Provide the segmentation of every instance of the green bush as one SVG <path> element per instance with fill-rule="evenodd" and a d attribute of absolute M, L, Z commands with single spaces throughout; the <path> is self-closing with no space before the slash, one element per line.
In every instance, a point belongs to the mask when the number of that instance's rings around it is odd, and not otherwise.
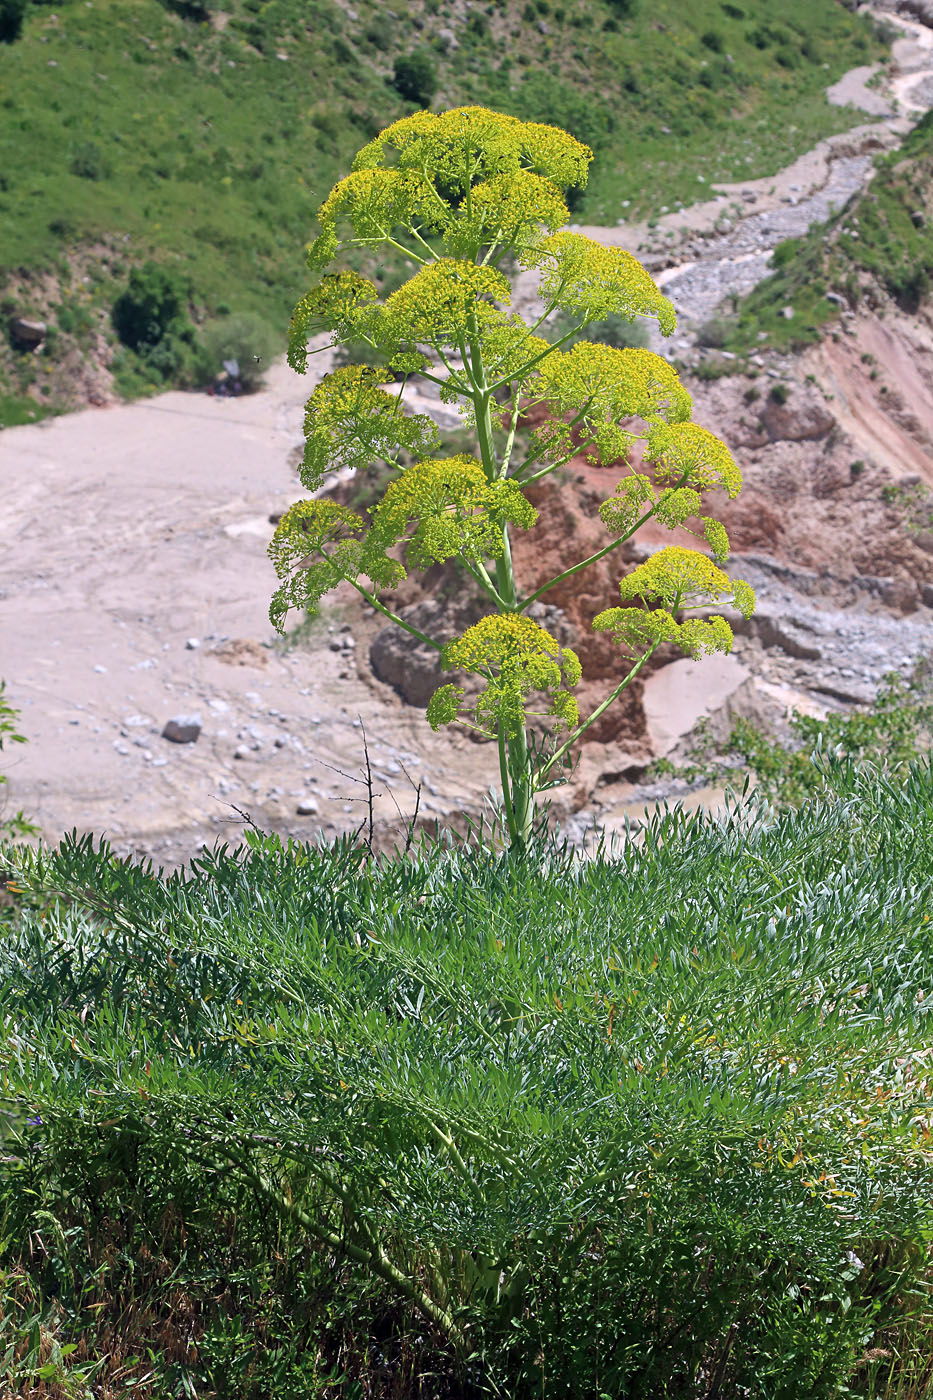
<path fill-rule="evenodd" d="M 25 15 L 29 0 L 0 0 L 0 42 L 12 43 L 20 36 Z"/>
<path fill-rule="evenodd" d="M 417 50 L 407 55 L 401 55 L 395 60 L 392 81 L 397 92 L 406 100 L 415 103 L 418 107 L 429 108 L 437 89 L 437 68 L 431 56 L 425 50 Z"/>
<path fill-rule="evenodd" d="M 211 378 L 221 372 L 225 361 L 235 361 L 238 366 L 238 377 L 245 390 L 252 391 L 259 387 L 270 361 L 284 349 L 277 332 L 261 318 L 249 313 L 238 313 L 219 318 L 206 326 L 202 332 L 203 366 L 205 374 Z"/>
<path fill-rule="evenodd" d="M 419 1394 L 441 1397 L 768 1396 L 770 1400 L 826 1400 L 861 1392 L 866 1352 L 897 1342 L 891 1382 L 910 1395 L 930 1351 L 924 1332 L 933 1182 L 927 1154 L 927 1009 L 933 966 L 928 891 L 933 875 L 933 770 L 917 764 L 898 781 L 827 760 L 821 797 L 788 814 L 736 801 L 722 820 L 677 811 L 654 818 L 635 841 L 586 861 L 542 838 L 518 860 L 475 844 L 377 861 L 351 840 L 327 850 L 253 835 L 240 853 L 219 849 L 172 876 L 118 859 L 86 838 L 8 857 L 27 905 L 0 946 L 0 1064 L 8 1112 L 0 1179 L 0 1272 L 25 1300 L 7 1317 L 53 1318 L 60 1345 L 81 1339 L 87 1365 L 133 1355 L 122 1384 L 156 1368 L 159 1394 L 212 1394 L 249 1400 L 273 1394 Z M 148 1356 L 138 1333 L 165 1339 Z"/>
<path fill-rule="evenodd" d="M 95 142 L 82 142 L 77 145 L 73 153 L 70 165 L 71 172 L 81 178 L 96 181 L 107 178 L 111 172 L 109 163 L 104 154 Z"/>
<path fill-rule="evenodd" d="M 179 274 L 149 260 L 142 267 L 131 270 L 128 286 L 116 299 L 113 310 L 113 325 L 122 343 L 132 349 L 155 345 L 167 335 L 177 332 L 189 324 L 188 309 L 189 289 Z"/>

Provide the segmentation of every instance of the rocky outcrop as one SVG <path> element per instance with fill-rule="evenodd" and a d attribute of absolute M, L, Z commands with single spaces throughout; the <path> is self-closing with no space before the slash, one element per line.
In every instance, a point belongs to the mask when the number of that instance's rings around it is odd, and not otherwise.
<path fill-rule="evenodd" d="M 27 351 L 32 351 L 41 346 L 47 336 L 48 330 L 46 322 L 15 316 L 9 319 L 9 333 L 11 342 L 16 349 Z"/>

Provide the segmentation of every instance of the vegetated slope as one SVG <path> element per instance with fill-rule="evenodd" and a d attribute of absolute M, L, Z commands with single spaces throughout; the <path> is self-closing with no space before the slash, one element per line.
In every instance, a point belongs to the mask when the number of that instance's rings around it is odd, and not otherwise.
<path fill-rule="evenodd" d="M 705 181 L 766 174 L 854 116 L 826 104 L 822 90 L 845 69 L 882 52 L 873 24 L 833 0 L 810 0 L 805 15 L 790 3 L 663 0 L 498 0 L 487 5 L 419 0 L 393 11 L 375 0 L 342 6 L 323 0 L 216 0 L 61 0 L 32 0 L 17 39 L 0 45 L 0 278 L 4 313 L 39 314 L 59 331 L 42 355 L 1 354 L 0 423 L 32 418 L 38 410 L 93 398 L 93 391 L 74 389 L 75 373 L 91 359 L 106 364 L 109 310 L 131 267 L 152 257 L 182 272 L 196 317 L 232 309 L 258 312 L 279 327 L 304 283 L 299 249 L 311 231 L 314 209 L 360 146 L 385 124 L 419 105 L 477 103 L 565 126 L 594 147 L 597 158 L 583 208 L 591 221 L 613 220 L 626 208 L 634 217 L 699 196 Z M 160 376 L 125 357 L 116 366 L 119 387 L 138 393 Z M 71 348 L 82 352 L 56 374 Z"/>
<path fill-rule="evenodd" d="M 873 182 L 827 223 L 813 228 L 806 237 L 781 243 L 773 254 L 774 274 L 760 285 L 743 301 L 729 340 L 731 348 L 745 348 L 763 332 L 769 346 L 799 349 L 820 339 L 826 325 L 847 308 L 879 309 L 891 298 L 904 312 L 915 313 L 930 294 L 933 271 L 933 113 L 925 114 L 899 149 L 881 158 Z M 785 308 L 794 308 L 789 318 Z"/>

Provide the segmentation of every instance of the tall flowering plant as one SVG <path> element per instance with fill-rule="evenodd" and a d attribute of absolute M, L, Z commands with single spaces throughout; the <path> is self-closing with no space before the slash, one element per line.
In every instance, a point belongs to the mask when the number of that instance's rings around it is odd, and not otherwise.
<path fill-rule="evenodd" d="M 326 330 L 333 345 L 364 342 L 386 362 L 388 370 L 353 365 L 326 375 L 308 399 L 300 480 L 310 495 L 286 511 L 269 550 L 280 581 L 269 614 L 280 631 L 291 608 L 314 611 L 324 593 L 346 580 L 379 612 L 441 653 L 443 669 L 479 675 L 481 686 L 441 685 L 426 707 L 432 729 L 456 722 L 477 729 L 498 743 L 504 817 L 512 847 L 523 848 L 532 829 L 537 794 L 553 785 L 572 747 L 633 680 L 659 645 L 669 641 L 691 657 L 731 649 L 733 635 L 725 617 L 682 618 L 683 610 L 726 601 L 747 617 L 755 607 L 752 589 L 722 571 L 730 546 L 723 524 L 703 512 L 703 493 L 719 489 L 734 497 L 742 487 L 739 469 L 723 441 L 691 420 L 692 400 L 671 365 L 656 353 L 577 340 L 589 324 L 613 316 L 654 319 L 666 336 L 676 327 L 674 309 L 636 258 L 568 230 L 566 193 L 585 184 L 592 152 L 564 131 L 474 107 L 437 114 L 421 112 L 392 124 L 363 150 L 319 210 L 320 233 L 307 252 L 316 283 L 297 305 L 290 326 L 289 363 L 304 373 L 310 337 Z M 592 714 L 581 717 L 574 691 L 582 676 L 579 658 L 528 615 L 530 607 L 552 587 L 615 551 L 649 519 L 702 536 L 710 553 L 674 546 L 662 549 L 620 581 L 621 604 L 598 613 L 591 624 L 618 644 L 621 676 Z M 581 452 L 604 462 L 627 455 L 641 443 L 640 469 L 625 476 L 599 510 L 608 542 L 532 591 L 524 592 L 513 568 L 511 532 L 533 530 L 538 515 L 526 491 Z M 457 557 L 489 601 L 489 614 L 446 645 L 417 630 L 380 597 L 413 570 Z M 432 382 L 444 402 L 455 404 L 475 436 L 475 455 L 442 456 L 438 432 L 430 418 L 405 411 L 403 391 L 411 374 Z M 368 523 L 353 510 L 314 494 L 337 468 L 366 469 L 378 461 L 398 470 Z M 417 267 L 410 280 L 382 300 L 373 282 L 351 270 L 326 270 L 347 250 L 384 246 L 399 250 Z M 542 310 L 531 325 L 509 310 L 512 293 L 507 268 L 537 272 Z M 542 404 L 547 414 L 520 451 L 517 429 L 522 412 Z M 546 718 L 551 742 L 533 743 L 530 723 Z"/>

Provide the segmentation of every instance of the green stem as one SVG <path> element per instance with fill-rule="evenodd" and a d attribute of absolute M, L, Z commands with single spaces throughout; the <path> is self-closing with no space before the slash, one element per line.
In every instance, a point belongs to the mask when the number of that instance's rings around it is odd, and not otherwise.
<path fill-rule="evenodd" d="M 655 642 L 621 682 L 591 714 L 588 718 L 574 730 L 540 770 L 536 776 L 538 781 L 546 777 L 549 771 L 563 756 L 590 726 L 598 720 L 601 716 L 635 678 L 661 642 Z"/>
<path fill-rule="evenodd" d="M 503 728 L 500 722 L 498 729 L 498 746 L 500 773 L 503 795 L 503 806 L 510 838 L 513 845 L 518 843 L 518 833 L 515 822 L 511 791 L 506 740 Z"/>
<path fill-rule="evenodd" d="M 443 644 L 421 632 L 381 603 L 377 597 L 352 578 L 346 579 L 375 609 L 422 642 L 439 651 L 443 651 Z"/>
<path fill-rule="evenodd" d="M 571 567 L 541 586 L 518 605 L 517 610 L 522 612 L 548 590 L 592 564 L 607 556 L 630 538 L 647 521 L 655 515 L 656 505 L 631 526 L 629 530 L 592 555 Z M 678 490 L 686 481 L 688 473 L 685 472 L 675 485 Z"/>
<path fill-rule="evenodd" d="M 441 1327 L 445 1335 L 459 1348 L 465 1347 L 466 1337 L 448 1310 L 438 1304 L 392 1262 L 381 1243 L 371 1233 L 369 1250 L 354 1244 L 308 1214 L 300 1205 L 284 1196 L 263 1174 L 225 1147 L 226 1157 L 273 1207 L 294 1220 L 313 1236 L 339 1254 L 343 1252 L 358 1263 L 368 1266 L 372 1272 L 394 1287 L 399 1294 L 419 1309 L 429 1321 Z"/>

